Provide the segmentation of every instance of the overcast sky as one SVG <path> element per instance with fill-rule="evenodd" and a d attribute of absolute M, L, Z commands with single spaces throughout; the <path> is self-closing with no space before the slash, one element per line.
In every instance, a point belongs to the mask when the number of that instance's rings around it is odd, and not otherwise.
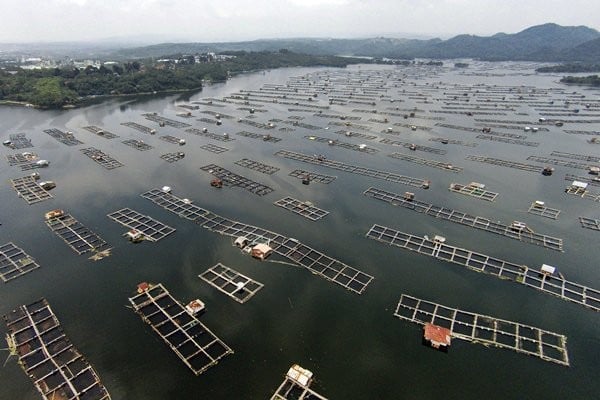
<path fill-rule="evenodd" d="M 530 26 L 553 21 L 562 25 L 584 25 L 600 30 L 600 0 L 189 0 L 0 0 L 0 42 L 77 41 L 122 37 L 140 38 L 149 34 L 156 40 L 171 39 L 202 42 L 251 40 L 263 38 L 316 37 L 348 38 L 380 35 L 405 37 L 409 34 L 447 37 L 461 33 L 487 35 L 499 32 L 514 33 Z"/>

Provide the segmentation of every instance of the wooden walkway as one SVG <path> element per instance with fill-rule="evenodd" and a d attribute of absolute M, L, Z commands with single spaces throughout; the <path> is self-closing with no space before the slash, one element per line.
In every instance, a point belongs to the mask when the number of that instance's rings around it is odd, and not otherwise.
<path fill-rule="evenodd" d="M 10 242 L 0 246 L 0 278 L 3 282 L 7 282 L 11 280 L 19 277 L 40 267 L 38 263 L 22 249 L 18 247 L 11 242 Z"/>
<path fill-rule="evenodd" d="M 10 348 L 14 349 L 19 359 L 19 364 L 32 381 L 44 400 L 70 399 L 75 400 L 110 400 L 110 395 L 101 382 L 97 373 L 82 354 L 78 351 L 65 334 L 59 321 L 45 298 L 34 303 L 21 306 L 3 317 L 8 327 L 7 339 Z"/>
<path fill-rule="evenodd" d="M 246 237 L 249 242 L 258 241 L 268 243 L 275 253 L 307 269 L 312 273 L 358 294 L 362 294 L 373 277 L 304 244 L 293 238 L 287 237 L 265 229 L 225 218 L 177 197 L 169 193 L 165 193 L 158 189 L 153 189 L 140 195 L 165 209 L 181 217 L 192 221 L 206 229 L 235 239 L 241 236 Z"/>
<path fill-rule="evenodd" d="M 395 206 L 400 206 L 410 210 L 453 222 L 459 224 L 493 233 L 524 242 L 544 247 L 552 250 L 563 251 L 563 239 L 552 237 L 536 233 L 527 227 L 502 224 L 501 222 L 494 222 L 487 218 L 472 215 L 456 210 L 424 202 L 414 199 L 411 200 L 402 195 L 371 187 L 364 192 L 364 195 L 386 202 Z"/>
<path fill-rule="evenodd" d="M 201 274 L 198 277 L 239 303 L 243 304 L 256 294 L 264 285 L 220 263 L 218 263 Z"/>
<path fill-rule="evenodd" d="M 367 238 L 375 240 L 466 267 L 477 272 L 481 272 L 492 275 L 501 279 L 512 281 L 558 297 L 565 300 L 587 307 L 595 311 L 600 311 L 600 291 L 595 289 L 562 279 L 558 276 L 548 276 L 526 266 L 506 261 L 468 250 L 438 242 L 425 237 L 419 237 L 387 227 L 375 224 L 366 234 Z"/>
<path fill-rule="evenodd" d="M 36 203 L 53 198 L 51 194 L 39 185 L 34 177 L 30 176 L 25 176 L 20 178 L 11 179 L 11 183 L 14 189 L 21 198 L 29 204 L 33 204 Z"/>
<path fill-rule="evenodd" d="M 93 147 L 87 148 L 79 150 L 88 157 L 106 169 L 112 169 L 120 167 L 124 165 L 122 163 L 101 151 Z"/>
<path fill-rule="evenodd" d="M 288 196 L 282 199 L 278 200 L 274 202 L 275 205 L 283 208 L 293 212 L 306 218 L 312 221 L 318 220 L 324 217 L 330 213 L 317 207 L 316 207 L 309 202 L 303 202 Z"/>
<path fill-rule="evenodd" d="M 499 194 L 495 192 L 488 191 L 483 189 L 482 185 L 472 182 L 468 184 L 450 183 L 449 190 L 454 192 L 473 197 L 483 200 L 493 202 Z"/>
<path fill-rule="evenodd" d="M 228 346 L 211 331 L 197 318 L 189 314 L 183 305 L 176 300 L 172 296 L 162 284 L 154 285 L 129 299 L 134 311 L 139 314 L 143 321 L 150 325 L 154 331 L 186 365 L 197 377 L 211 367 L 217 364 L 220 359 L 234 351 Z"/>
<path fill-rule="evenodd" d="M 407 295 L 402 294 L 395 311 L 394 315 L 401 319 L 422 325 L 430 323 L 449 329 L 453 338 L 512 350 L 564 366 L 570 366 L 566 344 L 567 338 L 563 335 L 519 323 L 449 307 Z"/>
<path fill-rule="evenodd" d="M 110 247 L 104 240 L 69 214 L 65 213 L 62 215 L 45 220 L 46 225 L 66 243 L 71 248 L 80 255 L 90 251 L 97 252 L 106 250 Z"/>
<path fill-rule="evenodd" d="M 209 173 L 221 179 L 224 185 L 229 186 L 239 187 L 259 196 L 263 196 L 274 191 L 274 189 L 234 173 L 215 164 L 210 164 L 200 168 L 200 169 Z"/>
<path fill-rule="evenodd" d="M 428 187 L 429 181 L 427 180 L 401 175 L 391 172 L 381 171 L 369 168 L 358 166 L 354 164 L 348 164 L 341 162 L 328 159 L 324 157 L 316 156 L 312 156 L 286 150 L 279 150 L 275 155 L 294 160 L 335 169 L 351 173 L 403 184 L 418 187 Z"/>
<path fill-rule="evenodd" d="M 175 229 L 163 223 L 129 208 L 123 208 L 107 215 L 111 219 L 126 227 L 142 232 L 145 240 L 149 240 L 155 242 L 175 232 Z"/>

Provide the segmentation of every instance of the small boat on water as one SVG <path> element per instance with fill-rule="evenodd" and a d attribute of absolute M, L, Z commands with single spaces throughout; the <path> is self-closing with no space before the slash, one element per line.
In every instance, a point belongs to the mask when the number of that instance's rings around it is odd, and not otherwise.
<path fill-rule="evenodd" d="M 56 187 L 56 183 L 53 181 L 43 181 L 39 183 L 39 186 L 46 190 L 50 190 Z"/>
<path fill-rule="evenodd" d="M 45 219 L 48 220 L 54 219 L 60 217 L 64 215 L 64 211 L 60 209 L 55 209 L 45 213 Z"/>

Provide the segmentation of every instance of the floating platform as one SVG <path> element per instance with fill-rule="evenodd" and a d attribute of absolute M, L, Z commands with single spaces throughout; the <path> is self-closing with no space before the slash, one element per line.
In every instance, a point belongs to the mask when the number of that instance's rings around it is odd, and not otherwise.
<path fill-rule="evenodd" d="M 9 136 L 10 144 L 7 146 L 13 149 L 20 149 L 33 147 L 31 140 L 26 137 L 25 133 L 20 133 L 16 134 L 10 134 Z"/>
<path fill-rule="evenodd" d="M 122 143 L 135 149 L 141 151 L 145 151 L 149 150 L 153 148 L 153 146 L 149 145 L 144 142 L 140 140 L 130 139 L 131 140 L 126 140 L 122 142 Z"/>
<path fill-rule="evenodd" d="M 0 277 L 4 283 L 19 277 L 40 267 L 40 265 L 30 256 L 11 242 L 10 242 L 0 246 Z"/>
<path fill-rule="evenodd" d="M 60 130 L 55 128 L 45 129 L 43 132 L 47 133 L 58 141 L 68 146 L 72 146 L 76 145 L 83 144 L 83 142 L 75 138 L 74 134 L 70 131 L 64 132 Z"/>
<path fill-rule="evenodd" d="M 91 400 L 110 400 L 111 398 L 95 370 L 69 340 L 64 332 L 60 323 L 46 299 L 42 299 L 34 303 L 21 306 L 3 317 L 8 327 L 7 340 L 16 353 L 19 359 L 19 364 L 32 381 L 44 400 L 72 399 Z"/>
<path fill-rule="evenodd" d="M 321 156 L 312 156 L 286 150 L 279 150 L 275 155 L 294 160 L 331 168 L 351 173 L 403 184 L 422 188 L 429 187 L 429 181 L 427 180 L 400 175 L 392 172 L 381 171 L 328 159 Z"/>
<path fill-rule="evenodd" d="M 236 132 L 237 135 L 254 139 L 258 139 L 262 140 L 266 142 L 270 142 L 275 143 L 280 141 L 283 139 L 276 137 L 272 136 L 269 134 L 260 134 L 246 131 Z"/>
<path fill-rule="evenodd" d="M 298 169 L 294 170 L 288 175 L 303 180 L 307 179 L 311 182 L 313 181 L 324 184 L 328 184 L 334 181 L 338 177 L 328 175 L 320 174 L 315 172 Z"/>
<path fill-rule="evenodd" d="M 144 240 L 148 240 L 155 242 L 175 232 L 177 230 L 163 223 L 129 208 L 124 208 L 106 215 L 111 219 L 131 229 L 135 229 L 143 234 Z"/>
<path fill-rule="evenodd" d="M 400 206 L 410 210 L 473 228 L 482 230 L 520 241 L 544 247 L 552 250 L 563 251 L 563 239 L 552 237 L 536 233 L 525 225 L 516 221 L 509 225 L 502 224 L 501 222 L 495 222 L 486 218 L 472 215 L 456 210 L 431 204 L 417 200 L 410 196 L 402 195 L 371 187 L 362 194 L 367 196 L 396 206 Z"/>
<path fill-rule="evenodd" d="M 266 174 L 270 175 L 280 170 L 278 167 L 271 166 L 260 162 L 251 160 L 246 158 L 234 162 L 235 164 L 240 166 Z"/>
<path fill-rule="evenodd" d="M 496 158 L 472 155 L 468 155 L 464 158 L 467 160 L 499 166 L 513 168 L 526 171 L 532 172 L 541 173 L 543 168 L 537 165 L 527 164 L 508 160 L 504 160 Z"/>
<path fill-rule="evenodd" d="M 230 149 L 222 147 L 210 143 L 208 144 L 207 144 L 200 146 L 201 149 L 217 154 L 219 154 L 227 151 Z"/>
<path fill-rule="evenodd" d="M 113 139 L 119 137 L 119 136 L 111 132 L 105 130 L 96 126 L 86 126 L 81 128 L 84 129 L 98 136 L 108 139 Z"/>
<path fill-rule="evenodd" d="M 329 212 L 316 207 L 309 202 L 303 202 L 288 196 L 282 199 L 278 200 L 274 202 L 275 205 L 283 208 L 293 212 L 313 221 L 319 220 L 329 214 Z"/>
<path fill-rule="evenodd" d="M 583 228 L 600 231 L 600 220 L 584 217 L 579 217 L 579 220 Z"/>
<path fill-rule="evenodd" d="M 381 143 L 397 146 L 399 146 L 415 151 L 421 151 L 436 154 L 443 155 L 447 153 L 445 150 L 423 146 L 412 143 L 395 140 L 384 138 L 379 141 Z"/>
<path fill-rule="evenodd" d="M 451 183 L 448 190 L 458 193 L 477 198 L 482 200 L 494 202 L 499 194 L 495 192 L 488 191 L 483 188 L 486 186 L 476 182 L 472 182 L 468 184 Z"/>
<path fill-rule="evenodd" d="M 214 164 L 210 164 L 200 168 L 202 170 L 208 172 L 222 180 L 223 184 L 227 186 L 231 186 L 240 187 L 256 195 L 261 196 L 268 194 L 274 191 L 272 188 L 236 174 L 228 170 Z"/>
<path fill-rule="evenodd" d="M 224 293 L 239 303 L 243 304 L 256 294 L 264 285 L 220 263 L 219 263 L 197 276 L 218 290 Z"/>
<path fill-rule="evenodd" d="M 175 120 L 160 116 L 157 115 L 152 113 L 146 113 L 141 115 L 148 120 L 159 123 L 160 126 L 171 126 L 175 128 L 184 128 L 192 126 L 190 124 Z"/>
<path fill-rule="evenodd" d="M 525 141 L 525 140 L 501 137 L 490 135 L 481 134 L 476 136 L 477 139 L 479 139 L 504 143 L 513 144 L 532 147 L 538 147 L 540 143 L 538 142 Z"/>
<path fill-rule="evenodd" d="M 158 138 L 166 142 L 179 145 L 183 145 L 186 143 L 184 139 L 180 138 L 170 135 L 163 135 Z"/>
<path fill-rule="evenodd" d="M 182 152 L 173 152 L 171 153 L 166 153 L 160 156 L 160 158 L 170 163 L 172 163 L 180 160 L 184 158 L 186 153 Z"/>
<path fill-rule="evenodd" d="M 327 398 L 321 395 L 309 387 L 313 381 L 313 372 L 303 368 L 296 364 L 293 364 L 285 376 L 284 380 L 269 400 L 315 400 L 327 400 Z"/>
<path fill-rule="evenodd" d="M 562 335 L 531 326 L 453 308 L 407 295 L 402 294 L 394 314 L 398 318 L 421 325 L 434 324 L 450 330 L 452 338 L 464 340 L 475 343 L 513 350 L 517 352 L 532 356 L 564 366 L 570 366 L 566 344 L 567 338 Z"/>
<path fill-rule="evenodd" d="M 100 165 L 106 169 L 114 169 L 125 165 L 115 159 L 101 151 L 93 147 L 82 149 L 80 151 L 87 156 Z"/>
<path fill-rule="evenodd" d="M 526 159 L 529 160 L 539 162 L 541 163 L 555 165 L 568 167 L 572 168 L 588 170 L 591 165 L 572 161 L 568 161 L 560 159 L 550 158 L 539 156 L 531 155 Z"/>
<path fill-rule="evenodd" d="M 410 155 L 398 153 L 393 153 L 388 155 L 389 157 L 402 160 L 407 161 L 418 164 L 432 167 L 448 171 L 457 173 L 462 171 L 462 168 L 453 165 L 446 162 L 442 162 L 434 160 L 430 160 Z"/>
<path fill-rule="evenodd" d="M 156 130 L 152 128 L 133 122 L 124 122 L 126 123 L 121 123 L 121 125 L 132 128 L 139 131 L 143 133 L 150 134 L 152 135 L 156 133 Z"/>
<path fill-rule="evenodd" d="M 506 261 L 486 255 L 446 244 L 442 241 L 416 236 L 383 226 L 375 224 L 366 234 L 367 238 L 412 251 L 466 267 L 474 271 L 489 274 L 498 278 L 515 282 L 561 298 L 589 308 L 595 311 L 600 311 L 600 291 L 564 279 L 558 275 L 549 275 L 542 273 L 540 269 L 532 269 L 526 266 Z"/>
<path fill-rule="evenodd" d="M 45 221 L 46 225 L 56 234 L 71 248 L 80 255 L 89 252 L 99 253 L 108 250 L 110 246 L 105 241 L 92 231 L 69 214 L 65 213 L 61 210 L 55 210 L 47 213 Z"/>
<path fill-rule="evenodd" d="M 552 208 L 545 206 L 545 202 L 535 201 L 531 203 L 531 204 L 528 210 L 528 213 L 556 220 L 558 217 L 561 211 L 557 209 Z"/>
<path fill-rule="evenodd" d="M 21 198 L 29 204 L 33 204 L 36 203 L 53 198 L 51 194 L 39 185 L 34 177 L 30 176 L 26 176 L 19 178 L 11 179 L 11 183 L 14 189 Z"/>
<path fill-rule="evenodd" d="M 19 153 L 7 155 L 7 159 L 9 166 L 18 166 L 29 165 L 33 163 L 39 159 L 38 155 L 35 153 L 27 152 Z"/>
<path fill-rule="evenodd" d="M 578 181 L 586 183 L 589 185 L 594 186 L 600 186 L 600 178 L 592 178 L 588 176 L 578 176 L 570 174 L 565 175 L 565 180 L 570 181 Z"/>
<path fill-rule="evenodd" d="M 356 132 L 348 130 L 338 130 L 334 132 L 334 133 L 346 136 L 347 137 L 351 137 L 363 139 L 368 140 L 373 140 L 377 139 L 377 136 L 373 135 L 364 134 L 359 132 Z"/>
<path fill-rule="evenodd" d="M 244 237 L 251 241 L 269 242 L 269 245 L 275 253 L 307 269 L 311 272 L 346 289 L 361 295 L 373 277 L 322 253 L 296 240 L 262 228 L 227 219 L 175 196 L 157 189 L 153 189 L 141 195 L 147 199 L 179 216 L 193 221 L 204 228 L 220 234 L 235 238 Z"/>
<path fill-rule="evenodd" d="M 212 133 L 213 132 L 208 132 L 208 130 L 203 130 L 195 128 L 189 128 L 184 131 L 198 136 L 202 136 L 205 137 L 219 141 L 228 142 L 228 141 L 232 141 L 235 140 L 228 135 Z"/>
<path fill-rule="evenodd" d="M 380 150 L 370 147 L 365 146 L 367 145 L 359 145 L 350 143 L 342 142 L 335 140 L 322 137 L 312 136 L 304 136 L 306 139 L 322 143 L 325 143 L 331 146 L 335 146 L 344 148 L 350 150 L 357 151 L 370 154 L 375 154 Z"/>
<path fill-rule="evenodd" d="M 191 315 L 182 304 L 175 300 L 162 284 L 149 285 L 139 293 L 129 299 L 134 311 L 139 314 L 143 321 L 150 325 L 154 331 L 175 353 L 197 377 L 211 367 L 217 364 L 221 358 L 233 353 L 232 349 L 228 346 L 211 331 L 197 318 Z"/>

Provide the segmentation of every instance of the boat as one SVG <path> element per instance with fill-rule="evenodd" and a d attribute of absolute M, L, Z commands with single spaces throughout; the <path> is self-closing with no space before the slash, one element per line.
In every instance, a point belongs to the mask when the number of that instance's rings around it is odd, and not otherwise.
<path fill-rule="evenodd" d="M 210 183 L 211 186 L 217 188 L 222 188 L 223 186 L 223 181 L 221 179 L 217 178 L 214 179 L 210 181 Z"/>
<path fill-rule="evenodd" d="M 45 219 L 48 220 L 54 219 L 60 217 L 64 215 L 64 211 L 60 209 L 55 209 L 45 213 Z"/>
<path fill-rule="evenodd" d="M 186 311 L 191 315 L 193 316 L 205 310 L 205 305 L 201 300 L 197 299 L 195 299 L 188 303 L 185 307 Z"/>
<path fill-rule="evenodd" d="M 39 186 L 46 190 L 50 190 L 56 187 L 56 183 L 53 181 L 43 181 L 39 183 Z"/>

